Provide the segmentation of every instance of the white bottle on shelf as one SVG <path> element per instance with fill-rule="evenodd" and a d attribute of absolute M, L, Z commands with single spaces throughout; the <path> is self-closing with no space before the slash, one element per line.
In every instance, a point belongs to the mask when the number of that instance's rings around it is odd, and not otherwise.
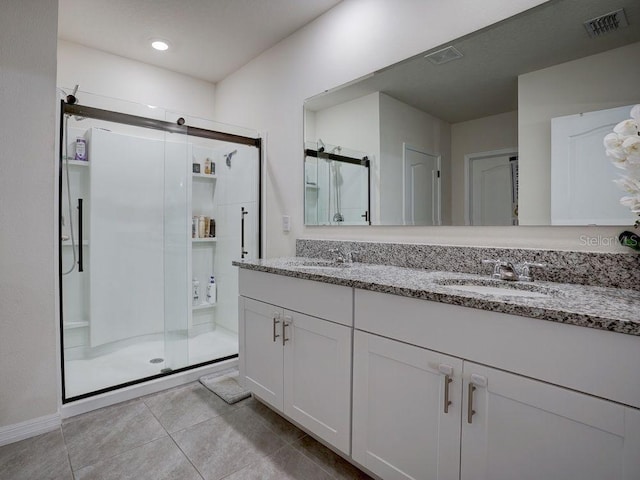
<path fill-rule="evenodd" d="M 217 301 L 217 290 L 214 276 L 212 275 L 210 278 L 209 284 L 207 286 L 207 302 L 210 304 L 215 304 Z"/>
<path fill-rule="evenodd" d="M 195 306 L 199 305 L 199 281 L 195 278 L 193 278 L 192 283 L 192 302 L 193 306 Z"/>

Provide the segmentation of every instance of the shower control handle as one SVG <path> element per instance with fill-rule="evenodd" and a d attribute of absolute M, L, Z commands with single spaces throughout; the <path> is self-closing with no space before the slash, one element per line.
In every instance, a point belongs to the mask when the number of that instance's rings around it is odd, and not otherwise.
<path fill-rule="evenodd" d="M 243 207 L 241 207 L 241 259 L 244 259 L 245 257 L 248 253 L 245 249 L 245 217 L 248 213 L 248 211 Z"/>

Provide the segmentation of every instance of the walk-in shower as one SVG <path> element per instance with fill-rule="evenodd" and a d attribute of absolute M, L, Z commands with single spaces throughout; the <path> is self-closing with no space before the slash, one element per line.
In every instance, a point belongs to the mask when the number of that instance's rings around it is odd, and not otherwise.
<path fill-rule="evenodd" d="M 63 403 L 238 356 L 237 298 L 237 271 L 230 263 L 245 251 L 247 257 L 260 257 L 260 173 L 261 143 L 257 134 L 239 135 L 222 132 L 215 123 L 158 109 L 77 92 L 77 88 L 61 102 L 59 180 L 59 259 Z"/>

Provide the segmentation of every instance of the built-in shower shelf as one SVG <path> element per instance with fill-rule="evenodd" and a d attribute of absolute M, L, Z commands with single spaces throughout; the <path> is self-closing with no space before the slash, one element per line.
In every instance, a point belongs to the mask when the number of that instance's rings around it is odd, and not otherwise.
<path fill-rule="evenodd" d="M 69 166 L 76 166 L 85 167 L 89 165 L 89 163 L 88 161 L 70 160 L 68 162 Z"/>
<path fill-rule="evenodd" d="M 88 327 L 90 322 L 86 321 L 76 321 L 74 322 L 63 322 L 63 326 L 64 330 L 74 329 L 79 328 Z"/>
<path fill-rule="evenodd" d="M 63 240 L 61 243 L 63 247 L 72 246 L 72 242 L 69 240 Z M 88 246 L 89 244 L 88 240 L 84 240 L 82 243 L 83 246 Z"/>
<path fill-rule="evenodd" d="M 213 303 L 214 304 L 208 303 L 204 303 L 194 306 L 192 306 L 192 310 L 201 310 L 215 308 L 217 304 Z"/>
<path fill-rule="evenodd" d="M 195 243 L 212 243 L 217 241 L 217 238 L 215 237 L 211 238 L 192 238 L 192 242 Z"/>
<path fill-rule="evenodd" d="M 193 178 L 195 178 L 213 180 L 217 179 L 217 175 L 209 174 L 198 173 L 194 173 L 192 174 Z"/>

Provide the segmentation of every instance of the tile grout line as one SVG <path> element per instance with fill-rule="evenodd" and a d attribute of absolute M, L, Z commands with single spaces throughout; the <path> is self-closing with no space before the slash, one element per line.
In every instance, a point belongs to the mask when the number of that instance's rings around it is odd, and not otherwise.
<path fill-rule="evenodd" d="M 280 449 L 278 451 L 287 446 L 291 446 L 296 451 L 309 460 L 321 470 L 334 479 L 338 478 L 330 472 L 321 464 L 316 460 L 305 453 L 302 449 L 298 448 L 294 445 L 307 435 L 315 441 L 317 441 L 303 430 L 298 427 L 285 418 L 281 416 L 280 417 L 294 427 L 299 430 L 304 434 L 300 437 L 287 442 L 283 438 L 268 425 L 266 420 L 259 416 L 259 420 L 265 427 L 279 438 L 285 442 L 285 445 Z M 278 414 L 251 396 L 250 398 L 264 406 L 272 412 Z M 248 406 L 244 406 L 240 408 L 248 408 Z"/>
<path fill-rule="evenodd" d="M 197 467 L 192 461 L 189 456 L 185 453 L 177 443 L 175 439 L 169 434 L 168 436 L 181 453 L 192 466 L 200 477 L 203 480 L 205 479 L 204 475 Z"/>
<path fill-rule="evenodd" d="M 140 397 L 141 402 L 145 405 L 152 415 L 158 422 L 164 430 L 171 441 L 176 447 L 180 452 L 192 466 L 195 470 L 198 475 L 204 480 L 204 476 L 197 467 L 193 463 L 189 457 L 181 448 L 177 443 L 175 439 L 173 438 L 171 433 L 166 429 L 160 420 L 146 403 L 142 397 Z M 162 393 L 161 391 L 156 393 Z"/>
<path fill-rule="evenodd" d="M 289 446 L 289 444 L 284 444 L 284 445 L 271 454 L 262 456 L 257 459 L 253 462 L 243 466 L 237 470 L 215 480 L 223 480 L 245 469 L 266 459 L 270 458 L 274 456 L 282 450 Z"/>
<path fill-rule="evenodd" d="M 134 446 L 124 451 L 111 456 L 105 457 L 100 456 L 98 460 L 92 463 L 78 467 L 76 470 L 71 463 L 69 454 L 69 450 L 67 447 L 66 436 L 65 438 L 64 433 L 62 430 L 63 438 L 67 452 L 72 473 L 75 480 L 75 472 L 87 467 L 93 466 L 100 462 L 112 459 L 129 451 L 146 445 L 161 439 L 165 437 L 164 436 L 158 437 Z M 143 405 L 147 408 L 156 421 L 157 419 L 153 413 L 143 401 L 141 401 L 141 396 L 136 399 L 125 402 L 126 403 L 135 403 L 135 401 L 140 400 Z M 166 436 L 171 437 L 166 430 L 159 421 L 158 422 L 166 434 Z M 102 408 L 108 408 L 112 406 L 107 407 Z"/>
<path fill-rule="evenodd" d="M 192 425 L 179 429 L 172 433 L 168 431 L 141 397 L 142 401 L 152 414 L 156 418 L 171 440 L 188 461 L 194 468 L 200 477 L 204 480 L 205 476 L 192 461 L 190 457 L 182 449 L 176 441 L 173 434 L 187 430 L 206 422 L 232 414 L 246 407 L 245 405 L 235 407 L 229 410 L 228 412 L 214 416 Z M 262 456 L 254 462 L 244 465 L 237 470 L 215 480 L 221 480 L 261 460 L 268 456 Z M 204 387 L 210 394 L 217 397 L 214 393 Z M 185 387 L 191 384 L 187 384 L 182 387 Z M 199 383 L 195 381 L 194 384 Z"/>
<path fill-rule="evenodd" d="M 321 470 L 334 479 L 338 479 L 340 478 L 329 471 L 320 463 L 315 459 L 305 453 L 302 449 L 298 448 L 292 443 L 291 445 L 296 451 L 309 460 Z M 312 436 L 307 435 L 315 441 L 318 442 Z M 336 452 L 331 452 L 334 454 Z"/>
<path fill-rule="evenodd" d="M 73 480 L 75 480 L 76 477 L 71 463 L 69 451 L 67 444 L 65 435 L 62 426 L 62 422 L 59 427 L 58 426 L 63 441 L 64 449 L 66 453 L 67 464 L 68 464 Z"/>

